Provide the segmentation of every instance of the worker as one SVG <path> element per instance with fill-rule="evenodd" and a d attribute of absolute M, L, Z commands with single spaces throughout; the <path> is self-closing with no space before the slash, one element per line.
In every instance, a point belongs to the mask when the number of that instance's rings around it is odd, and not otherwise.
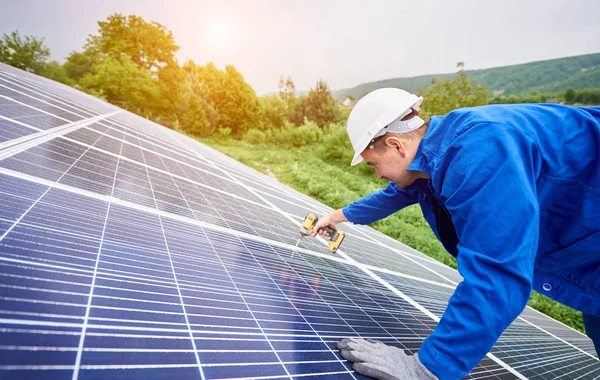
<path fill-rule="evenodd" d="M 354 363 L 353 368 L 358 373 L 380 379 L 458 379 L 466 376 L 490 350 L 502 333 L 523 310 L 533 289 L 557 301 L 582 312 L 586 330 L 600 356 L 600 107 L 574 107 L 550 104 L 528 105 L 495 105 L 458 109 L 440 117 L 432 117 L 427 123 L 418 116 L 423 98 L 399 89 L 385 88 L 370 92 L 356 104 L 347 121 L 347 132 L 355 152 L 351 165 L 364 161 L 375 169 L 376 177 L 389 181 L 388 186 L 319 219 L 313 234 L 325 225 L 335 228 L 340 223 L 370 224 L 412 204 L 420 203 L 424 217 L 446 250 L 457 259 L 458 270 L 464 279 L 456 288 L 441 319 L 432 334 L 423 342 L 417 355 L 408 355 L 402 350 L 379 342 L 354 338 L 341 340 L 337 345 L 342 357 Z"/>

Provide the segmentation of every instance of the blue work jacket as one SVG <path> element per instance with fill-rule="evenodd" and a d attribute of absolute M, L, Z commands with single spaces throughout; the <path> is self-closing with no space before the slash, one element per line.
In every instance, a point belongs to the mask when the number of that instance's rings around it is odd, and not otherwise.
<path fill-rule="evenodd" d="M 431 179 L 421 179 L 404 189 L 392 184 L 345 207 L 342 212 L 352 223 L 369 224 L 411 204 L 419 203 L 425 218 L 448 252 L 457 257 L 458 269 L 464 280 L 457 287 L 435 331 L 423 342 L 419 354 L 420 361 L 440 379 L 453 379 L 466 376 L 491 348 L 502 333 L 526 306 L 532 288 L 564 304 L 589 314 L 600 316 L 600 107 L 573 107 L 549 105 L 498 105 L 461 109 L 430 120 L 428 131 L 420 142 L 414 161 L 407 169 L 428 173 Z"/>

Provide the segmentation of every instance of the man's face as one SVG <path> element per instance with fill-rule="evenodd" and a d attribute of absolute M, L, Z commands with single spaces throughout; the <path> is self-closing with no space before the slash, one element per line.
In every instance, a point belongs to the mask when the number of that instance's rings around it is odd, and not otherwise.
<path fill-rule="evenodd" d="M 419 177 L 418 172 L 411 171 L 407 171 L 407 167 L 412 163 L 418 146 L 418 140 L 411 140 L 398 137 L 384 137 L 385 141 L 385 146 L 378 149 L 372 149 L 368 148 L 360 154 L 367 164 L 374 167 L 378 179 L 385 179 L 394 183 L 403 189 L 411 184 Z"/>

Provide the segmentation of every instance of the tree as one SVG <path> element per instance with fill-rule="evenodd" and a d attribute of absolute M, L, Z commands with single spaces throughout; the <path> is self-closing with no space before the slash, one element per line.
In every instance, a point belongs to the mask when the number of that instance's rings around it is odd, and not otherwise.
<path fill-rule="evenodd" d="M 338 103 L 333 97 L 325 81 L 319 80 L 314 88 L 311 88 L 307 96 L 300 97 L 297 102 L 295 112 L 291 121 L 298 125 L 303 124 L 305 118 L 314 122 L 322 128 L 328 124 L 338 121 L 340 112 Z"/>
<path fill-rule="evenodd" d="M 135 15 L 124 16 L 120 14 L 110 15 L 107 20 L 98 22 L 99 28 L 99 35 L 89 37 L 85 48 L 104 57 L 118 58 L 123 55 L 127 55 L 140 68 L 147 71 L 158 71 L 167 66 L 176 64 L 175 53 L 179 48 L 175 43 L 172 32 L 166 29 L 166 27 L 154 21 L 149 23 Z"/>
<path fill-rule="evenodd" d="M 263 112 L 263 122 L 262 129 L 282 129 L 284 126 L 286 118 L 286 109 L 285 104 L 283 100 L 276 96 L 265 96 L 260 99 L 262 106 Z"/>
<path fill-rule="evenodd" d="M 575 101 L 577 97 L 576 91 L 572 88 L 569 88 L 565 93 L 565 102 L 569 104 L 573 104 Z"/>
<path fill-rule="evenodd" d="M 94 66 L 94 72 L 83 77 L 79 83 L 84 90 L 98 96 L 115 105 L 146 117 L 151 117 L 155 113 L 153 106 L 158 98 L 159 90 L 157 81 L 146 71 L 139 68 L 127 54 L 117 58 L 108 57 L 103 60 Z"/>
<path fill-rule="evenodd" d="M 63 66 L 56 61 L 52 61 L 47 63 L 40 74 L 41 75 L 49 79 L 69 85 L 73 85 L 73 81 L 68 77 L 66 72 Z"/>
<path fill-rule="evenodd" d="M 254 91 L 245 81 L 242 75 L 231 65 L 226 66 L 225 71 L 220 70 L 215 67 L 213 63 L 209 63 L 205 66 L 197 66 L 192 62 L 187 64 L 194 65 L 195 79 L 205 87 L 208 95 L 208 99 L 213 105 L 219 116 L 218 129 L 230 128 L 232 135 L 238 137 L 244 134 L 249 129 L 255 129 L 259 127 L 262 117 L 262 109 L 259 101 Z"/>
<path fill-rule="evenodd" d="M 279 95 L 284 103 L 286 110 L 292 108 L 295 101 L 295 94 L 296 92 L 295 85 L 290 75 L 285 79 L 282 75 L 279 80 Z"/>
<path fill-rule="evenodd" d="M 175 58 L 175 52 L 180 48 L 175 44 L 172 32 L 157 22 L 148 22 L 135 15 L 124 16 L 119 14 L 113 14 L 104 21 L 97 22 L 99 26 L 98 35 L 89 36 L 83 52 L 71 52 L 65 64 L 65 69 L 69 77 L 78 82 L 82 89 L 96 95 L 104 97 L 108 100 L 173 128 L 178 119 L 176 111 L 181 92 L 184 75 Z M 191 100 L 186 97 L 184 108 L 191 107 Z M 120 81 L 125 91 L 120 91 L 116 86 Z M 143 93 L 146 98 L 145 103 L 139 98 Z M 119 63 L 124 64 L 122 68 L 115 67 Z M 113 77 L 107 79 L 109 72 Z M 106 82 L 101 81 L 106 78 Z"/>
<path fill-rule="evenodd" d="M 199 77 L 199 66 L 195 65 L 192 61 L 188 61 L 184 66 L 181 72 L 184 76 L 180 83 L 175 111 L 177 120 L 175 129 L 198 136 L 212 136 L 216 131 L 219 119 L 217 111 L 211 103 L 207 87 Z"/>
<path fill-rule="evenodd" d="M 419 90 L 418 94 L 424 98 L 421 116 L 426 119 L 433 115 L 443 115 L 455 109 L 463 107 L 470 107 L 489 104 L 490 98 L 489 92 L 483 86 L 475 84 L 475 81 L 470 81 L 467 74 L 463 71 L 465 63 L 459 62 L 457 66 L 459 70 L 454 80 L 438 81 L 434 79 L 431 80 L 431 86 L 424 90 Z"/>
<path fill-rule="evenodd" d="M 78 81 L 86 75 L 92 73 L 95 64 L 99 62 L 99 58 L 97 54 L 93 54 L 90 50 L 84 50 L 86 51 L 80 52 L 74 51 L 70 53 L 65 62 L 63 66 L 68 77 L 76 82 Z"/>
<path fill-rule="evenodd" d="M 16 29 L 9 34 L 4 34 L 0 42 L 0 61 L 7 64 L 23 70 L 37 74 L 42 74 L 47 64 L 50 54 L 49 48 L 45 45 L 44 40 L 33 36 L 27 36 L 21 37 Z"/>

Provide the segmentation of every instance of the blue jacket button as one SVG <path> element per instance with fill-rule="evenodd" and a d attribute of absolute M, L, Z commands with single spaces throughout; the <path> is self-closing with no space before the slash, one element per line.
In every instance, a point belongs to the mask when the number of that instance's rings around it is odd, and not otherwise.
<path fill-rule="evenodd" d="M 542 285 L 542 289 L 545 291 L 550 291 L 552 288 L 551 284 L 547 283 L 543 283 Z"/>

